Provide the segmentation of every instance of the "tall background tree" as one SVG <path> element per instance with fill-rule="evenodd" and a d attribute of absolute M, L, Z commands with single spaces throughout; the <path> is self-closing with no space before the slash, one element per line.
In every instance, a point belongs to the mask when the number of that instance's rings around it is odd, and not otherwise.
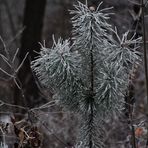
<path fill-rule="evenodd" d="M 25 105 L 25 106 L 29 107 L 33 107 L 34 105 L 39 103 L 39 101 L 44 102 L 43 97 L 40 101 L 41 97 L 39 94 L 40 92 L 35 82 L 32 72 L 30 68 L 30 60 L 34 59 L 34 58 L 36 55 L 35 50 L 37 53 L 40 49 L 39 41 L 40 43 L 42 39 L 42 33 L 44 16 L 45 12 L 46 0 L 26 0 L 25 5 L 24 16 L 23 25 L 25 28 L 22 34 L 21 41 L 21 45 L 19 57 L 19 61 L 22 61 L 27 53 L 28 51 L 29 53 L 29 55 L 23 65 L 18 74 L 18 78 L 20 82 L 23 92 L 22 92 L 16 87 L 14 95 L 15 104 Z M 22 99 L 22 95 L 24 95 L 23 97 Z"/>

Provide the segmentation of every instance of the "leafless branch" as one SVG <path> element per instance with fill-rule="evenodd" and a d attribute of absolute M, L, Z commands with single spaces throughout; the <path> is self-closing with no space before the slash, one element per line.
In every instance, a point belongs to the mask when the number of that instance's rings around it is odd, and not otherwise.
<path fill-rule="evenodd" d="M 29 53 L 30 52 L 27 52 L 24 58 L 18 67 L 15 71 L 17 74 L 18 72 L 24 63 Z"/>
<path fill-rule="evenodd" d="M 12 62 L 13 64 L 16 59 L 16 57 L 19 51 L 19 47 L 16 51 L 12 60 Z"/>
<path fill-rule="evenodd" d="M 4 48 L 4 50 L 6 54 L 7 58 L 9 58 L 9 53 L 6 47 L 6 45 L 4 41 L 0 35 L 0 41 L 1 41 Z"/>
<path fill-rule="evenodd" d="M 14 105 L 9 103 L 3 102 L 5 101 L 0 100 L 0 106 L 6 105 L 7 106 L 18 108 L 22 109 L 27 111 L 28 109 L 28 108 L 18 105 Z"/>

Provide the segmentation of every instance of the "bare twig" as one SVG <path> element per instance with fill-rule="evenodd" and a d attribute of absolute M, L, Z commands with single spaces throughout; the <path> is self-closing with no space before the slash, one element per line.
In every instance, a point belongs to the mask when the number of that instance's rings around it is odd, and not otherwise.
<path fill-rule="evenodd" d="M 14 80 L 14 82 L 18 88 L 19 89 L 21 90 L 22 87 L 20 83 L 19 85 L 16 79 L 16 78 L 12 79 Z"/>
<path fill-rule="evenodd" d="M 29 53 L 30 52 L 27 52 L 24 58 L 18 67 L 15 72 L 17 73 L 20 69 L 24 63 Z"/>
<path fill-rule="evenodd" d="M 8 40 L 7 47 L 8 47 L 21 35 L 25 29 L 25 27 L 21 28 L 18 32 L 19 33 L 15 33 L 17 34 L 9 41 Z"/>
<path fill-rule="evenodd" d="M 4 55 L 0 54 L 0 55 L 6 64 L 11 68 L 12 68 L 12 67 L 8 60 Z"/>
<path fill-rule="evenodd" d="M 4 41 L 0 35 L 0 41 L 1 41 L 4 48 L 4 50 L 8 59 L 10 58 L 9 53 L 6 47 L 6 45 Z"/>
<path fill-rule="evenodd" d="M 12 62 L 13 64 L 19 51 L 19 47 L 16 51 L 12 60 Z"/>
<path fill-rule="evenodd" d="M 51 101 L 47 103 L 35 108 L 31 109 L 32 110 L 39 110 L 48 108 L 56 105 L 55 103 L 57 103 L 55 101 Z"/>
<path fill-rule="evenodd" d="M 14 105 L 9 103 L 3 102 L 5 101 L 0 100 L 0 106 L 6 105 L 7 106 L 18 108 L 28 111 L 28 108 L 18 105 Z"/>
<path fill-rule="evenodd" d="M 10 74 L 1 68 L 0 67 L 0 71 L 1 71 L 5 74 L 11 78 L 15 77 L 14 76 Z"/>
<path fill-rule="evenodd" d="M 130 2 L 135 5 L 141 6 L 141 4 L 137 2 L 132 0 L 127 0 Z"/>
<path fill-rule="evenodd" d="M 1 67 L 0 70 L 1 71 L 6 75 L 11 78 L 9 79 L 11 80 L 12 78 L 14 82 L 19 89 L 21 89 L 21 83 L 19 84 L 16 82 L 19 81 L 20 82 L 17 77 L 17 74 L 20 69 L 24 63 L 29 53 L 27 53 L 21 63 L 18 67 L 19 68 L 15 69 L 13 64 L 15 63 L 10 63 L 13 65 L 10 65 L 11 69 L 13 72 L 14 73 L 10 74 L 3 69 Z M 2 59 L 5 61 L 6 61 L 4 58 Z M 12 58 L 15 60 L 15 57 Z M 14 56 L 16 56 L 15 54 Z M 8 61 L 8 63 L 9 63 L 9 62 Z M 17 79 L 17 80 L 16 81 L 16 79 Z"/>
<path fill-rule="evenodd" d="M 1 54 L 0 55 L 6 64 L 11 68 L 12 74 L 8 73 L 8 72 L 1 68 L 0 67 L 0 71 L 1 71 L 11 79 L 8 80 L 13 80 L 14 84 L 15 83 L 19 90 L 20 89 L 22 93 L 22 97 L 23 95 L 24 97 L 23 92 L 21 89 L 22 87 L 20 82 L 17 77 L 17 74 L 18 72 L 21 68 L 28 56 L 29 52 L 27 52 L 24 58 L 20 64 L 17 68 L 15 68 L 14 63 L 16 59 L 16 57 L 19 51 L 19 49 L 17 49 L 11 61 L 9 53 L 6 46 L 6 45 L 1 36 L 0 35 L 0 39 L 3 45 L 5 53 L 6 53 L 6 56 L 5 56 Z"/>

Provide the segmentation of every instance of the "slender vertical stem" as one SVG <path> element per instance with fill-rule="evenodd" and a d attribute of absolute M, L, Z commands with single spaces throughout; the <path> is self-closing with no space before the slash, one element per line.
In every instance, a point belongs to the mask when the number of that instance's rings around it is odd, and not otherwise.
<path fill-rule="evenodd" d="M 90 132 L 89 137 L 89 148 L 92 148 L 93 144 L 92 139 L 92 125 L 94 121 L 92 120 L 94 120 L 93 105 L 93 99 L 94 87 L 94 66 L 93 51 L 93 42 L 92 35 L 93 37 L 92 32 L 92 27 L 90 31 L 91 31 L 91 38 L 90 42 L 91 40 L 90 45 L 91 43 L 90 48 L 90 66 L 91 76 L 90 74 L 91 80 L 90 79 L 91 83 L 91 98 L 92 100 L 90 100 L 90 112 L 91 112 L 89 116 L 90 116 L 89 125 Z"/>
<path fill-rule="evenodd" d="M 133 87 L 131 83 L 129 85 L 127 97 L 128 112 L 129 114 L 128 113 L 129 122 L 131 129 L 131 136 L 132 134 L 131 140 L 132 138 L 131 142 L 132 144 L 132 148 L 136 148 L 136 142 L 135 133 L 135 129 L 133 123 L 133 105 L 132 101 L 133 95 Z"/>
<path fill-rule="evenodd" d="M 92 102 L 90 102 L 91 112 L 89 116 L 90 120 L 89 121 L 89 133 L 90 131 L 89 136 L 89 148 L 92 148 L 93 144 L 92 135 L 92 129 L 93 117 L 94 119 L 93 114 L 93 107 L 91 106 L 93 106 Z"/>
<path fill-rule="evenodd" d="M 135 133 L 135 129 L 133 125 L 133 121 L 131 116 L 131 119 L 130 124 L 131 122 L 131 126 L 132 130 L 131 128 L 132 132 L 132 148 L 136 148 L 136 142 Z"/>
<path fill-rule="evenodd" d="M 94 85 L 93 86 L 94 80 L 94 76 L 93 61 L 93 53 L 92 49 L 93 50 L 91 45 L 90 57 L 91 61 L 91 95 L 92 99 L 91 97 L 92 100 L 90 100 L 90 112 L 91 112 L 89 116 L 90 116 L 89 125 L 90 130 L 89 139 L 89 148 L 92 148 L 93 143 L 92 142 L 92 127 L 94 115 L 92 114 L 94 114 L 93 111 L 93 99 Z"/>
<path fill-rule="evenodd" d="M 132 148 L 136 148 L 136 142 L 135 133 L 135 129 L 133 123 L 133 118 L 131 106 L 130 107 L 129 111 L 130 109 L 129 113 L 130 112 L 129 114 L 130 120 L 131 129 L 132 137 Z"/>
<path fill-rule="evenodd" d="M 144 55 L 144 60 L 145 74 L 146 87 L 146 91 L 147 95 L 146 93 L 147 97 L 147 105 L 146 105 L 148 108 L 148 77 L 147 62 L 147 51 L 146 47 L 147 49 L 146 44 L 146 37 L 145 22 L 145 7 L 144 0 L 141 0 L 141 4 L 142 14 L 142 21 L 143 35 L 143 41 Z M 147 127 L 147 137 L 146 148 L 148 148 L 148 124 Z M 148 110 L 146 107 L 146 116 L 148 119 Z"/>

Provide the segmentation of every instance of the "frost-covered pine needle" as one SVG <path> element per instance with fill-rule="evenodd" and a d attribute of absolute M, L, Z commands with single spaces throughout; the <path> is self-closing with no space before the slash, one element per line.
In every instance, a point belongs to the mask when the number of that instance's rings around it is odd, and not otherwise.
<path fill-rule="evenodd" d="M 63 107 L 73 111 L 79 113 L 81 117 L 81 128 L 79 139 L 81 143 L 76 146 L 79 148 L 104 148 L 103 140 L 104 131 L 102 130 L 103 126 L 103 120 L 110 117 L 115 113 L 120 114 L 124 105 L 124 97 L 128 84 L 128 78 L 134 64 L 141 60 L 140 52 L 137 51 L 142 38 L 135 38 L 135 35 L 129 38 L 129 32 L 127 32 L 121 37 L 119 36 L 116 28 L 114 29 L 108 22 L 111 13 L 109 12 L 111 8 L 107 8 L 101 9 L 102 1 L 97 8 L 89 9 L 86 0 L 86 5 L 79 2 L 74 6 L 74 10 L 70 10 L 70 14 L 72 15 L 73 37 L 72 36 L 73 44 L 71 45 L 69 40 L 62 40 L 60 37 L 57 43 L 53 37 L 53 45 L 50 49 L 43 46 L 42 45 L 40 55 L 32 63 L 32 67 L 38 76 L 42 84 L 53 89 L 54 97 Z M 114 33 L 114 38 L 110 33 Z"/>

